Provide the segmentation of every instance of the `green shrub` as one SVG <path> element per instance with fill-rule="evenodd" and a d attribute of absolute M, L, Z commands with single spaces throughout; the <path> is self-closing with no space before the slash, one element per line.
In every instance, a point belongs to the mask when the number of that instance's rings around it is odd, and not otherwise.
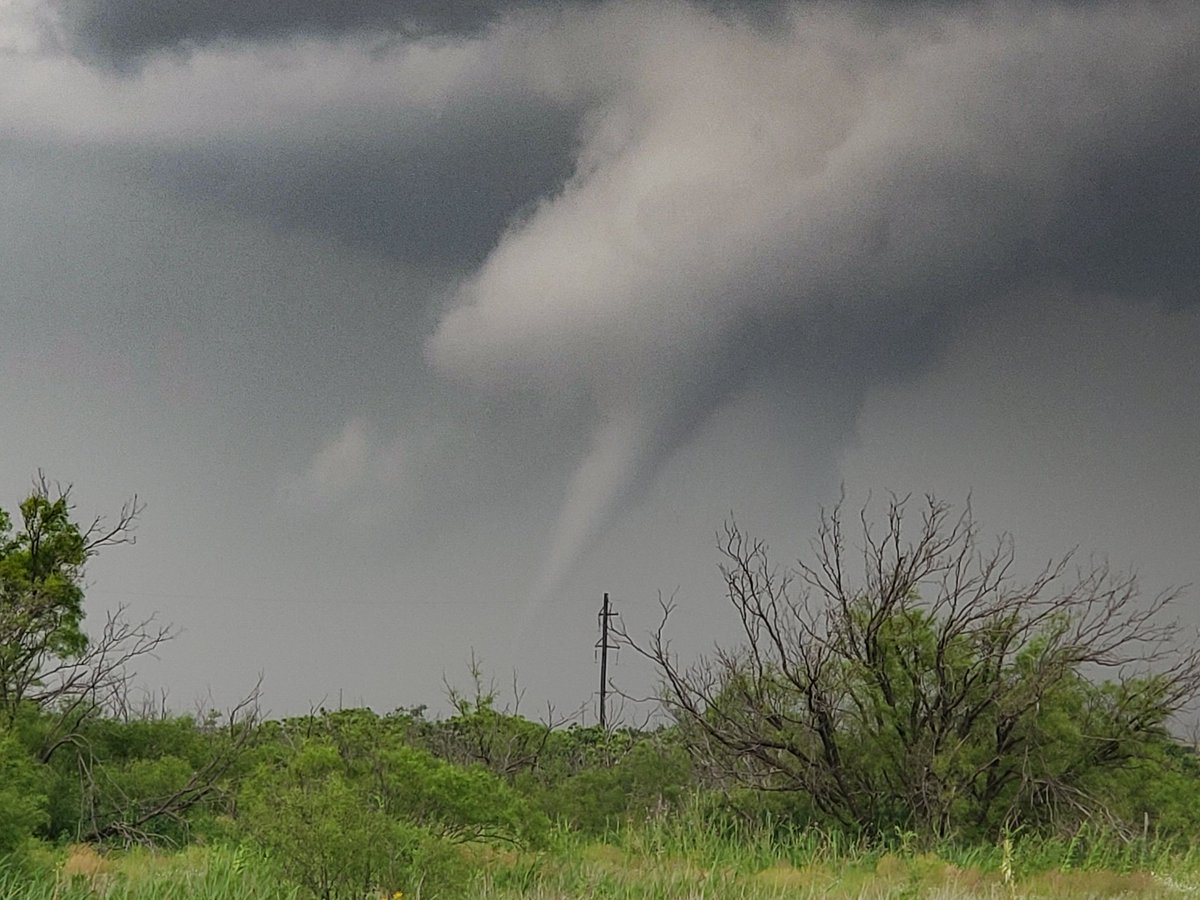
<path fill-rule="evenodd" d="M 540 806 L 551 818 L 565 822 L 574 829 L 597 835 L 627 819 L 646 819 L 667 811 L 677 809 L 686 795 L 691 779 L 691 771 L 688 756 L 682 747 L 647 737 L 637 742 L 621 757 L 608 766 L 593 764 L 558 782 L 543 785 L 535 792 Z"/>
<path fill-rule="evenodd" d="M 316 740 L 306 742 L 281 765 L 264 765 L 248 779 L 241 793 L 239 820 L 246 832 L 273 857 L 284 876 L 323 900 L 361 897 L 370 892 L 419 891 L 422 897 L 438 897 L 465 878 L 461 862 L 450 845 L 424 827 L 389 814 L 379 796 L 371 793 L 363 782 L 354 779 L 333 744 Z"/>
<path fill-rule="evenodd" d="M 0 858 L 14 853 L 47 821 L 45 786 L 45 769 L 33 759 L 25 747 L 9 732 L 0 730 Z"/>
<path fill-rule="evenodd" d="M 408 746 L 398 746 L 378 752 L 373 760 L 372 780 L 383 809 L 395 818 L 419 824 L 451 840 L 480 839 L 539 842 L 548 829 L 548 821 L 496 775 L 479 765 L 460 766 L 438 759 L 429 752 Z"/>

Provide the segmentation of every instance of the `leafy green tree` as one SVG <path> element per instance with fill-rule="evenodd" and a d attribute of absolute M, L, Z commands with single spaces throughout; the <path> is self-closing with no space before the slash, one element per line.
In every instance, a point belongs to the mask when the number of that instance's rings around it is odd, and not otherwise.
<path fill-rule="evenodd" d="M 1200 759 L 1194 747 L 1185 746 L 1173 740 L 1164 739 L 1151 746 L 1138 765 L 1098 773 L 1097 783 L 1090 786 L 1093 793 L 1108 798 L 1114 820 L 1125 825 L 1128 834 L 1166 837 L 1181 836 L 1188 841 L 1200 832 Z"/>
<path fill-rule="evenodd" d="M 99 649 L 84 630 L 83 583 L 85 563 L 104 547 L 133 542 L 132 527 L 141 508 L 136 497 L 124 507 L 111 527 L 100 517 L 85 528 L 74 520 L 69 488 L 53 488 L 40 473 L 32 493 L 18 505 L 18 521 L 0 508 L 0 713 L 10 725 L 25 704 L 45 711 L 63 705 L 74 708 L 85 694 L 89 700 L 97 700 L 97 692 L 113 686 L 109 678 L 98 679 L 85 663 L 96 662 L 95 651 L 111 656 L 110 633 L 101 638 Z M 104 666 L 103 676 L 114 674 L 110 666 Z"/>
<path fill-rule="evenodd" d="M 0 708 L 10 712 L 30 696 L 36 698 L 48 659 L 78 656 L 87 647 L 87 638 L 81 627 L 83 613 L 82 568 L 90 553 L 87 539 L 71 518 L 66 493 L 54 499 L 41 489 L 20 504 L 21 528 L 14 535 L 10 516 L 0 510 Z"/>
<path fill-rule="evenodd" d="M 505 841 L 540 841 L 549 823 L 536 812 L 509 786 L 490 771 L 478 765 L 460 766 L 438 759 L 426 751 L 405 745 L 380 750 L 371 761 L 371 778 L 383 810 L 396 818 L 417 823 L 445 838 L 455 841 L 487 839 Z"/>
<path fill-rule="evenodd" d="M 12 722 L 26 704 L 56 717 L 55 727 L 47 730 L 42 755 L 47 757 L 71 735 L 80 722 L 97 712 L 103 704 L 122 699 L 126 663 L 133 658 L 153 651 L 170 636 L 166 629 L 153 629 L 151 621 L 132 623 L 123 620 L 120 610 L 110 615 L 98 634 L 91 637 L 84 631 L 83 582 L 85 564 L 104 548 L 133 542 L 132 528 L 141 509 L 136 497 L 124 506 L 111 524 L 99 516 L 84 527 L 74 520 L 69 488 L 54 488 L 39 474 L 32 493 L 18 505 L 18 521 L 0 509 L 0 721 Z"/>
<path fill-rule="evenodd" d="M 882 531 L 871 526 L 864 510 L 860 546 L 848 546 L 839 507 L 822 517 L 813 560 L 781 573 L 768 560 L 766 546 L 728 525 L 721 545 L 728 596 L 740 620 L 746 642 L 684 666 L 670 651 L 664 630 L 671 606 L 647 642 L 630 641 L 663 673 L 665 700 L 697 755 L 729 779 L 763 789 L 804 793 L 821 815 L 847 829 L 911 830 L 929 838 L 994 835 L 1013 824 L 1065 828 L 1112 812 L 1101 789 L 1105 775 L 1143 763 L 1167 737 L 1166 722 L 1200 691 L 1200 648 L 1179 644 L 1180 629 L 1163 615 L 1179 593 L 1141 598 L 1136 578 L 1094 561 L 1072 572 L 1069 558 L 1053 562 L 1027 582 L 1015 578 L 1013 543 L 1004 537 L 992 548 L 982 546 L 969 510 L 957 516 L 946 506 L 928 497 L 913 536 L 905 526 L 906 501 L 892 498 Z"/>
<path fill-rule="evenodd" d="M 225 715 L 208 714 L 200 723 L 189 717 L 160 716 L 123 719 L 105 718 L 90 721 L 81 733 L 75 763 L 80 769 L 82 789 L 80 809 L 81 838 L 90 841 L 117 839 L 127 843 L 185 842 L 195 821 L 227 809 L 239 774 L 258 727 L 257 687 Z"/>

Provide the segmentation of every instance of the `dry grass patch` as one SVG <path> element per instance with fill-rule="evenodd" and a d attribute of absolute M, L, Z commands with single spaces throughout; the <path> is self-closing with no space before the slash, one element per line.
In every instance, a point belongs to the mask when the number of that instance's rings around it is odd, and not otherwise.
<path fill-rule="evenodd" d="M 1135 873 L 1125 874 L 1102 870 L 1076 871 L 1056 871 L 1052 870 L 1032 876 L 1024 880 L 1019 888 L 1019 893 L 1030 898 L 1075 898 L 1079 900 L 1097 898 L 1152 898 L 1173 896 L 1172 892 L 1148 873 Z"/>
<path fill-rule="evenodd" d="M 580 855 L 586 863 L 600 866 L 607 869 L 624 870 L 634 867 L 627 853 L 611 844 L 597 843 L 584 847 Z"/>
<path fill-rule="evenodd" d="M 838 883 L 839 879 L 827 866 L 820 864 L 801 867 L 797 867 L 781 862 L 759 872 L 752 878 L 757 884 L 776 890 L 819 895 L 828 891 Z"/>
<path fill-rule="evenodd" d="M 83 879 L 94 885 L 107 880 L 116 867 L 112 862 L 99 854 L 92 845 L 78 844 L 69 847 L 61 867 L 61 875 L 65 880 Z"/>

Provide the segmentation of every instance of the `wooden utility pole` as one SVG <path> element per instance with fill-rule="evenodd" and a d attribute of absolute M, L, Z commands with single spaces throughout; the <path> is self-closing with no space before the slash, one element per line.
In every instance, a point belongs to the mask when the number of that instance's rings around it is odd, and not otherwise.
<path fill-rule="evenodd" d="M 602 729 L 606 728 L 607 722 L 606 704 L 607 698 L 607 657 L 609 649 L 617 649 L 615 645 L 611 645 L 609 641 L 609 619 L 618 614 L 611 610 L 609 595 L 606 591 L 603 596 L 603 603 L 598 618 L 601 636 L 595 647 L 599 650 L 600 662 L 600 687 L 599 724 Z"/>

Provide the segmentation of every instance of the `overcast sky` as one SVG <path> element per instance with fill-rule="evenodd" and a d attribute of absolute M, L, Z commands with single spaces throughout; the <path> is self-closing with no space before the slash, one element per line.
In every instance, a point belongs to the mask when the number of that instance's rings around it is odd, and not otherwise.
<path fill-rule="evenodd" d="M 180 636 L 137 676 L 186 711 L 202 696 L 227 704 L 264 674 L 266 704 L 276 715 L 340 701 L 389 708 L 442 701 L 442 677 L 462 685 L 472 648 L 503 684 L 516 669 L 530 714 L 548 700 L 562 710 L 593 702 L 596 611 L 605 590 L 634 632 L 653 624 L 657 594 L 678 592 L 677 648 L 690 654 L 734 632 L 720 588 L 714 534 L 731 512 L 785 563 L 806 551 L 818 509 L 838 498 L 929 491 L 958 504 L 970 496 L 985 533 L 1012 531 L 1029 566 L 1076 545 L 1141 571 L 1147 590 L 1200 580 L 1200 252 L 1200 5 L 1193 2 L 834 3 L 221 0 L 6 0 L 0 8 L 0 506 L 15 506 L 37 470 L 74 486 L 81 517 L 115 511 L 135 491 L 146 503 L 135 546 L 109 550 L 89 567 L 91 619 L 118 605 L 175 624 Z M 645 694 L 653 679 L 625 652 L 613 673 L 618 686 Z M 1179 611 L 1199 624 L 1194 592 Z"/>

